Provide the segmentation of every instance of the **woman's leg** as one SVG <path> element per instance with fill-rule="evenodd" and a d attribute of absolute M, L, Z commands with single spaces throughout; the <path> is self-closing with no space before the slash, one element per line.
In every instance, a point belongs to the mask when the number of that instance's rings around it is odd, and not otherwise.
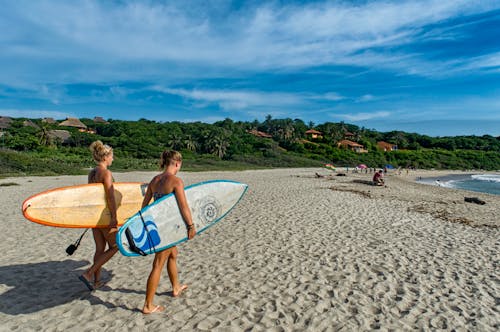
<path fill-rule="evenodd" d="M 92 230 L 95 243 L 95 251 L 93 263 L 95 264 L 97 261 L 98 257 L 99 257 L 104 253 L 106 245 L 106 240 L 104 236 L 100 230 L 95 228 Z M 101 269 L 100 268 L 95 271 L 94 276 L 94 284 L 98 282 L 100 279 L 100 273 Z"/>
<path fill-rule="evenodd" d="M 162 311 L 164 310 L 164 307 L 154 305 L 153 301 L 160 279 L 162 270 L 164 266 L 167 259 L 171 253 L 171 249 L 167 249 L 155 254 L 152 269 L 148 278 L 147 283 L 146 296 L 144 306 L 142 310 L 144 314 L 148 314 L 153 312 Z"/>
<path fill-rule="evenodd" d="M 88 281 L 90 281 L 92 277 L 96 272 L 98 270 L 100 270 L 101 266 L 105 264 L 118 250 L 117 246 L 115 241 L 116 231 L 111 232 L 107 229 L 97 229 L 101 234 L 103 238 L 107 240 L 109 246 L 108 250 L 105 251 L 101 254 L 97 256 L 94 263 L 86 272 L 81 275 Z"/>
<path fill-rule="evenodd" d="M 172 292 L 174 297 L 175 297 L 179 296 L 182 292 L 183 290 L 187 288 L 187 285 L 182 285 L 179 283 L 178 276 L 178 272 L 177 268 L 176 259 L 178 254 L 178 250 L 175 246 L 171 248 L 172 252 L 167 261 L 167 270 L 172 287 L 173 291 Z"/>

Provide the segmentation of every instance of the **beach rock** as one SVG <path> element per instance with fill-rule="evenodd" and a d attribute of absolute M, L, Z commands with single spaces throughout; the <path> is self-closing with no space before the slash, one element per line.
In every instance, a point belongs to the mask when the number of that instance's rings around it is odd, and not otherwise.
<path fill-rule="evenodd" d="M 482 205 L 486 204 L 486 202 L 476 197 L 464 197 L 464 201 L 466 202 L 473 203 L 477 204 Z"/>

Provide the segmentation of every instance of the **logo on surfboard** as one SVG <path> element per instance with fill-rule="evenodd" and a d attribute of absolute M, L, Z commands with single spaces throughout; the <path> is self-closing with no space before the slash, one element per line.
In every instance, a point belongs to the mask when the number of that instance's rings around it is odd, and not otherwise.
<path fill-rule="evenodd" d="M 219 218 L 221 214 L 221 205 L 215 197 L 211 196 L 207 196 L 196 202 L 196 209 L 198 212 L 201 220 L 206 224 L 213 222 Z"/>
<path fill-rule="evenodd" d="M 145 220 L 144 223 L 140 222 L 137 222 L 129 227 L 129 229 L 136 247 L 145 252 L 150 250 L 154 250 L 155 246 L 159 245 L 161 241 L 159 234 L 157 225 L 151 220 Z"/>

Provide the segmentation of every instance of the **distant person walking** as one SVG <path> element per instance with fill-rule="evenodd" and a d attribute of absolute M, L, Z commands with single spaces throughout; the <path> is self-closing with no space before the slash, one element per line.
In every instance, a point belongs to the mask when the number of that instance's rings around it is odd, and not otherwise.
<path fill-rule="evenodd" d="M 104 187 L 107 207 L 109 211 L 111 219 L 109 226 L 106 228 L 93 228 L 92 230 L 95 243 L 95 251 L 93 265 L 79 277 L 90 291 L 101 286 L 100 273 L 101 275 L 101 268 L 118 250 L 115 239 L 117 230 L 117 216 L 112 174 L 108 167 L 113 163 L 113 149 L 108 145 L 103 144 L 101 141 L 95 141 L 89 146 L 94 160 L 97 164 L 95 168 L 91 170 L 88 176 L 88 183 L 102 183 Z M 107 243 L 108 249 L 105 251 Z M 93 284 L 90 282 L 93 278 Z"/>

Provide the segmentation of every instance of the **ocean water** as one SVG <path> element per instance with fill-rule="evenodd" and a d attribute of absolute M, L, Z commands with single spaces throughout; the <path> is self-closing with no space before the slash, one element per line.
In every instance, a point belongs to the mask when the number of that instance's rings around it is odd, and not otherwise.
<path fill-rule="evenodd" d="M 460 174 L 456 175 L 449 175 L 441 177 L 425 178 L 417 180 L 419 181 L 417 182 L 451 188 L 461 189 L 491 194 L 500 195 L 500 174 L 483 174 L 463 175 Z"/>

